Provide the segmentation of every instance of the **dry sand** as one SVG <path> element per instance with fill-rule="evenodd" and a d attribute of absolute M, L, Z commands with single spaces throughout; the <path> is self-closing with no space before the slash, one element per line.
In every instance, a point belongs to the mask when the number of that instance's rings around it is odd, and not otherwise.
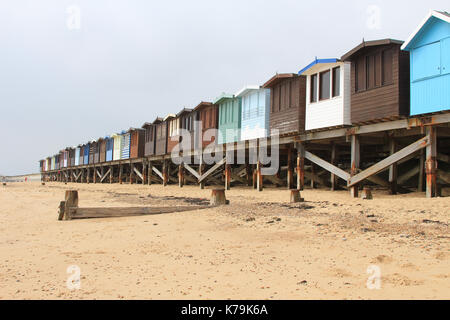
<path fill-rule="evenodd" d="M 308 202 L 297 205 L 289 205 L 289 191 L 279 189 L 266 189 L 262 194 L 251 189 L 235 188 L 226 193 L 231 204 L 226 207 L 163 215 L 89 220 L 57 221 L 57 208 L 67 188 L 79 189 L 80 206 L 149 206 L 198 204 L 209 197 L 211 191 L 188 185 L 181 189 L 176 186 L 89 185 L 48 183 L 44 186 L 31 182 L 0 185 L 0 299 L 450 299 L 450 249 L 449 216 L 450 198 L 425 199 L 423 194 L 392 196 L 380 191 L 374 193 L 375 200 L 369 201 L 350 198 L 347 192 L 331 192 L 323 190 L 306 190 L 301 194 Z M 69 265 L 77 265 L 81 270 L 81 289 L 70 291 L 66 285 Z M 381 289 L 369 290 L 366 285 L 369 265 L 378 265 L 381 271 Z"/>

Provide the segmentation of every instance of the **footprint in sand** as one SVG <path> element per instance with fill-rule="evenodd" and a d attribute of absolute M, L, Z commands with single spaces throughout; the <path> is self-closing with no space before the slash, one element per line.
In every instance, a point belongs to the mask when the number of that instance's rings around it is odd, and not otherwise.
<path fill-rule="evenodd" d="M 372 259 L 371 263 L 375 263 L 374 264 L 378 263 L 382 263 L 387 264 L 392 263 L 393 259 L 391 257 L 384 255 L 380 255 Z"/>

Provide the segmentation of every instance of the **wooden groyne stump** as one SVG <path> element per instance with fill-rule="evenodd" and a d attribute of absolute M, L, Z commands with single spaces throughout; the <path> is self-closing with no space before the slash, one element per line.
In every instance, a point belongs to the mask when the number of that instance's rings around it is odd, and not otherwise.
<path fill-rule="evenodd" d="M 69 208 L 77 208 L 78 206 L 78 191 L 76 190 L 66 190 L 65 195 L 65 201 L 60 202 L 60 208 L 58 220 L 70 220 L 72 219 L 71 214 L 71 210 L 70 212 Z"/>
<path fill-rule="evenodd" d="M 210 205 L 212 206 L 216 206 L 229 204 L 229 201 L 226 200 L 225 191 L 224 189 L 213 189 L 211 193 Z"/>
<path fill-rule="evenodd" d="M 290 192 L 290 203 L 298 203 L 306 201 L 302 198 L 301 197 L 300 190 L 296 189 L 291 189 Z"/>
<path fill-rule="evenodd" d="M 369 187 L 364 187 L 361 195 L 361 199 L 366 200 L 372 200 L 373 198 L 371 190 Z"/>

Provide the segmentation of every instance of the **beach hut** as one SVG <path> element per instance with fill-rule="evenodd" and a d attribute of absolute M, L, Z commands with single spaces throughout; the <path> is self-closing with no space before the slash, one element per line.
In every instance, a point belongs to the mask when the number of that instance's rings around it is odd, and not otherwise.
<path fill-rule="evenodd" d="M 151 156 L 155 155 L 156 132 L 156 125 L 162 122 L 163 120 L 164 119 L 158 117 L 151 123 L 146 122 L 142 127 L 145 131 L 145 139 L 144 156 Z"/>
<path fill-rule="evenodd" d="M 156 123 L 156 127 L 155 130 L 156 134 L 155 143 L 155 155 L 165 155 L 167 152 L 167 120 L 163 118 L 163 121 Z"/>
<path fill-rule="evenodd" d="M 241 140 L 249 140 L 267 137 L 270 127 L 270 90 L 256 86 L 247 86 L 240 90 L 235 96 L 241 98 Z"/>
<path fill-rule="evenodd" d="M 97 140 L 98 144 L 97 151 L 98 149 L 99 157 L 99 163 L 104 163 L 106 160 L 106 140 L 102 137 Z"/>
<path fill-rule="evenodd" d="M 351 97 L 351 84 L 350 80 L 351 62 L 344 62 L 337 59 L 316 59 L 297 74 L 306 76 L 306 103 L 305 126 L 305 131 L 333 127 L 351 125 L 351 121 L 350 117 L 351 109 L 350 101 Z"/>
<path fill-rule="evenodd" d="M 75 148 L 75 157 L 74 166 L 79 166 L 80 164 L 81 151 L 81 147 L 80 145 L 76 147 Z"/>
<path fill-rule="evenodd" d="M 356 124 L 368 123 L 375 121 L 396 119 L 400 117 L 409 115 L 409 54 L 400 50 L 403 41 L 386 39 L 371 41 L 365 41 L 347 53 L 342 58 L 343 61 L 351 62 L 351 123 Z"/>
<path fill-rule="evenodd" d="M 167 122 L 167 133 L 168 131 L 167 138 L 167 153 L 171 153 L 171 152 L 175 146 L 179 144 L 179 137 L 180 119 L 174 114 L 170 114 L 165 117 L 164 121 Z"/>
<path fill-rule="evenodd" d="M 93 140 L 93 141 L 90 142 L 89 151 L 89 164 L 94 164 L 98 162 L 99 161 L 96 161 L 97 146 L 97 142 Z"/>
<path fill-rule="evenodd" d="M 68 163 L 68 167 L 73 167 L 75 166 L 76 154 L 76 147 L 72 147 L 68 149 L 68 155 L 69 159 Z"/>
<path fill-rule="evenodd" d="M 196 112 L 196 118 L 199 123 L 199 125 L 194 129 L 199 131 L 196 133 L 198 145 L 195 146 L 195 148 L 206 148 L 208 145 L 216 143 L 216 138 L 218 126 L 218 106 L 210 102 L 201 102 L 195 107 L 194 111 Z"/>
<path fill-rule="evenodd" d="M 121 158 L 122 141 L 121 136 L 122 135 L 114 133 L 116 134 L 112 134 L 111 137 L 112 138 L 114 142 L 113 149 L 113 161 L 120 160 Z"/>
<path fill-rule="evenodd" d="M 182 150 L 184 146 L 183 143 L 188 143 L 188 150 L 193 150 L 196 146 L 196 131 L 194 127 L 196 119 L 196 113 L 193 109 L 187 108 L 182 109 L 177 115 L 179 122 L 180 129 L 187 132 L 189 136 L 189 141 L 183 141 L 183 137 L 180 136 L 179 141 L 181 143 L 180 147 Z M 179 134 L 181 135 L 181 131 Z"/>
<path fill-rule="evenodd" d="M 107 136 L 104 141 L 105 141 L 106 152 L 105 157 L 105 161 L 108 162 L 113 161 L 114 143 L 114 139 L 111 137 Z"/>
<path fill-rule="evenodd" d="M 56 170 L 56 164 L 57 162 L 56 155 L 55 155 L 51 157 L 50 168 L 50 170 Z"/>
<path fill-rule="evenodd" d="M 128 132 L 130 133 L 130 158 L 134 159 L 136 158 L 140 158 L 144 156 L 145 140 L 145 130 L 141 128 L 130 128 Z"/>
<path fill-rule="evenodd" d="M 271 135 L 277 133 L 282 136 L 292 135 L 304 132 L 305 128 L 306 98 L 306 77 L 295 74 L 289 73 L 287 74 L 277 74 L 265 83 L 262 87 L 270 89 L 270 125 Z"/>
<path fill-rule="evenodd" d="M 121 139 L 121 159 L 129 159 L 130 157 L 130 139 L 131 135 L 130 132 L 128 132 L 122 131 L 120 135 Z"/>
<path fill-rule="evenodd" d="M 65 159 L 65 150 L 61 150 L 59 154 L 59 169 L 61 169 L 65 168 L 66 165 L 65 164 L 67 163 Z"/>
<path fill-rule="evenodd" d="M 87 165 L 93 162 L 90 162 L 90 143 L 86 143 L 88 144 L 85 144 L 83 148 L 84 148 L 84 157 L 83 164 L 85 165 Z"/>
<path fill-rule="evenodd" d="M 45 171 L 50 171 L 51 169 L 51 165 L 52 159 L 51 157 L 47 157 L 45 163 Z"/>
<path fill-rule="evenodd" d="M 241 119 L 241 98 L 230 94 L 224 93 L 215 99 L 214 104 L 218 106 L 219 117 L 218 130 L 218 144 L 232 143 L 240 141 Z"/>
<path fill-rule="evenodd" d="M 450 110 L 450 14 L 446 12 L 435 11 L 431 11 L 424 20 L 403 45 L 402 49 L 410 52 L 410 73 L 411 111 L 411 115 L 417 115 Z"/>

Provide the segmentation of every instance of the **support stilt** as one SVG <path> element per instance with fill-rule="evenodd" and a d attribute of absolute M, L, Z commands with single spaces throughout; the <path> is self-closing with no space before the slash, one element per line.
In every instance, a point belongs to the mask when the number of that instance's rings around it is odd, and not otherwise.
<path fill-rule="evenodd" d="M 425 162 L 426 170 L 426 197 L 429 198 L 438 197 L 437 186 L 437 158 L 436 160 L 437 154 L 437 141 L 436 128 L 430 126 L 426 127 L 426 132 L 430 139 L 429 144 L 426 148 L 426 164 Z"/>
<path fill-rule="evenodd" d="M 359 172 L 358 171 L 360 164 L 360 141 L 359 136 L 355 135 L 351 135 L 351 176 L 355 175 Z M 358 185 L 357 185 L 350 187 L 350 193 L 353 198 L 357 198 L 358 196 Z"/>

